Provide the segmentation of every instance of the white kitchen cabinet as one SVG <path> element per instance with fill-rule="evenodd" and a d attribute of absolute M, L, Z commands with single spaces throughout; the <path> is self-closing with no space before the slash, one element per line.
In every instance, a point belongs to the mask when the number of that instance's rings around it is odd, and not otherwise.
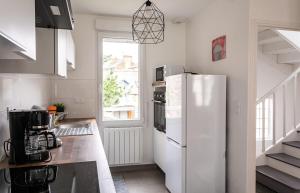
<path fill-rule="evenodd" d="M 35 0 L 0 0 L 0 59 L 29 59 L 36 60 L 36 48 L 35 17 Z"/>
<path fill-rule="evenodd" d="M 55 74 L 60 76 L 65 77 L 67 76 L 67 30 L 66 30 L 59 29 L 55 30 L 55 69 Z"/>
<path fill-rule="evenodd" d="M 67 77 L 67 50 L 66 52 L 67 46 L 67 30 L 54 29 L 48 28 L 36 28 L 37 39 L 36 43 L 37 51 L 36 61 L 18 60 L 10 60 L 0 61 L 0 72 L 5 73 L 20 73 L 41 74 L 58 75 L 56 76 Z"/>
<path fill-rule="evenodd" d="M 154 128 L 153 130 L 154 134 L 153 142 L 154 146 L 154 161 L 164 172 L 166 168 L 166 149 L 167 141 L 166 134 L 162 132 L 161 132 Z"/>
<path fill-rule="evenodd" d="M 67 31 L 67 63 L 68 69 L 75 70 L 75 45 L 73 37 L 71 31 Z"/>

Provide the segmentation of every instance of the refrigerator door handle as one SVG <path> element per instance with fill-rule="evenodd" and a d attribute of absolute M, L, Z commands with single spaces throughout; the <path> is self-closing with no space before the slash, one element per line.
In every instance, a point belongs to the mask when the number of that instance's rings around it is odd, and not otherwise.
<path fill-rule="evenodd" d="M 155 103 L 165 104 L 165 102 L 157 100 L 153 100 L 154 104 Z"/>
<path fill-rule="evenodd" d="M 180 148 L 184 147 L 179 144 L 179 143 L 168 137 L 167 138 L 168 142 L 175 146 L 179 148 Z"/>

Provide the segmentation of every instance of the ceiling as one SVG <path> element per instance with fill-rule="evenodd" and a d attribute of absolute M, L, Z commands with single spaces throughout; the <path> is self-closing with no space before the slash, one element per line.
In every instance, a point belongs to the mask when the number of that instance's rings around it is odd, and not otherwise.
<path fill-rule="evenodd" d="M 75 13 L 83 13 L 105 15 L 128 16 L 130 16 L 147 0 L 71 0 L 72 8 Z M 192 16 L 198 12 L 210 2 L 213 0 L 153 0 L 152 2 L 156 4 L 159 8 L 165 15 L 167 19 L 176 20 L 184 20 Z"/>

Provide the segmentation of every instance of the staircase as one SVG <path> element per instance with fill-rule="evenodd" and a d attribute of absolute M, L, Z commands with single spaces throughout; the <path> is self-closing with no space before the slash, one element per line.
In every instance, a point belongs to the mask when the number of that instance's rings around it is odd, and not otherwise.
<path fill-rule="evenodd" d="M 300 68 L 297 68 L 290 76 L 263 96 L 257 100 L 256 112 L 256 139 L 257 151 L 256 153 L 257 159 L 256 178 L 257 182 L 278 193 L 300 193 L 300 107 Z M 271 30 L 267 29 L 259 33 L 258 39 L 259 43 L 262 47 L 264 54 L 269 54 L 276 55 L 278 63 L 287 64 L 300 64 L 300 33 L 298 34 L 292 34 L 288 32 L 279 30 Z M 295 35 L 299 35 L 298 40 L 299 42 L 295 41 Z"/>
<path fill-rule="evenodd" d="M 292 38 L 299 35 L 299 39 L 300 38 L 300 34 L 292 34 L 295 33 L 299 33 L 297 32 L 293 32 L 287 33 L 287 31 L 279 30 L 274 30 L 268 29 L 263 31 L 259 32 L 258 39 L 258 44 L 262 46 L 263 52 L 265 54 L 270 54 L 275 55 L 277 56 L 277 60 L 279 64 L 299 64 L 300 62 L 299 42 L 296 41 Z"/>

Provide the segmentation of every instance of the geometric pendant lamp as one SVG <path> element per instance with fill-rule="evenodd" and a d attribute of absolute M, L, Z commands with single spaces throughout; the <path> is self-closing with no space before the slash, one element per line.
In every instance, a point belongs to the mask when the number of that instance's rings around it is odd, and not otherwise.
<path fill-rule="evenodd" d="M 132 32 L 133 40 L 141 44 L 155 44 L 160 43 L 164 41 L 164 35 L 165 27 L 164 14 L 158 9 L 156 5 L 149 0 L 148 0 L 133 14 L 132 21 Z"/>

